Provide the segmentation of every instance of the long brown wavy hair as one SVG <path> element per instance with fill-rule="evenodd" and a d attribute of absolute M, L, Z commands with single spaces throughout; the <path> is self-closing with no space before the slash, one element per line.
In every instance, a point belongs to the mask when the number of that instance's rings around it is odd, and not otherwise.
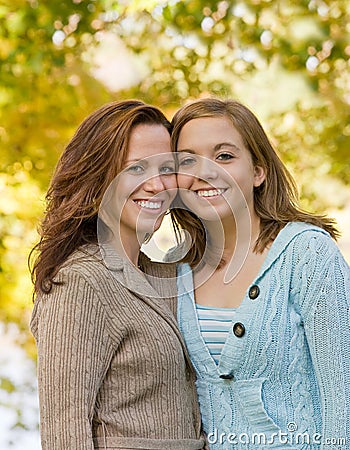
<path fill-rule="evenodd" d="M 261 253 L 276 237 L 279 232 L 288 222 L 295 221 L 307 222 L 327 230 L 334 239 L 340 235 L 335 227 L 335 221 L 322 215 L 312 214 L 302 210 L 298 204 L 298 193 L 295 181 L 280 159 L 269 140 L 262 126 L 256 117 L 246 106 L 235 100 L 224 100 L 213 98 L 204 98 L 187 104 L 177 111 L 172 120 L 172 150 L 176 152 L 180 133 L 185 124 L 194 119 L 205 117 L 224 117 L 229 119 L 240 134 L 246 147 L 249 151 L 254 165 L 262 167 L 266 175 L 266 180 L 258 187 L 254 188 L 254 206 L 261 223 L 260 232 L 254 250 Z M 182 261 L 190 263 L 194 267 L 198 265 L 202 258 L 207 244 L 206 231 L 202 221 L 193 213 L 186 208 L 178 196 L 175 203 L 179 207 L 171 209 L 171 217 L 177 237 L 181 228 L 187 231 L 191 235 L 192 246 Z"/>
<path fill-rule="evenodd" d="M 109 103 L 89 115 L 80 125 L 59 159 L 46 196 L 46 212 L 39 228 L 40 240 L 32 250 L 29 256 L 29 264 L 34 286 L 34 294 L 43 293 L 49 293 L 55 283 L 54 278 L 61 266 L 73 252 L 84 245 L 97 243 L 97 225 L 98 211 L 104 194 L 111 182 L 122 170 L 127 157 L 129 139 L 133 127 L 139 124 L 150 124 L 163 125 L 170 133 L 171 129 L 170 123 L 161 111 L 157 108 L 137 100 L 129 100 Z"/>

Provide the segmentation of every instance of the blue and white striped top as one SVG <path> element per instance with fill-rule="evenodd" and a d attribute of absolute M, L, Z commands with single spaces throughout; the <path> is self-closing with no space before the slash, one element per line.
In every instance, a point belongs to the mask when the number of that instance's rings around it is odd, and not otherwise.
<path fill-rule="evenodd" d="M 196 304 L 196 309 L 201 335 L 212 357 L 217 365 L 218 365 L 221 353 L 225 343 L 230 327 L 232 320 L 232 315 L 236 308 L 226 308 L 212 307 Z"/>

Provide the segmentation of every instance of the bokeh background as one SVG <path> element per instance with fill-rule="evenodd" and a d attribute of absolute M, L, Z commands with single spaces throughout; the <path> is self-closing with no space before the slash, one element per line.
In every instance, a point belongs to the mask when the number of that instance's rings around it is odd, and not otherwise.
<path fill-rule="evenodd" d="M 350 1 L 342 0 L 155 1 L 73 0 L 0 0 L 0 289 L 0 449 L 39 449 L 35 369 L 35 346 L 28 327 L 32 305 L 32 288 L 27 265 L 28 252 L 38 238 L 36 228 L 44 209 L 44 196 L 57 159 L 77 126 L 87 114 L 106 102 L 119 99 L 138 98 L 161 107 L 170 119 L 177 108 L 187 100 L 210 95 L 238 98 L 254 111 L 263 124 L 280 155 L 294 175 L 300 188 L 301 202 L 307 209 L 332 215 L 338 219 L 343 236 L 339 243 L 348 262 L 350 255 Z"/>

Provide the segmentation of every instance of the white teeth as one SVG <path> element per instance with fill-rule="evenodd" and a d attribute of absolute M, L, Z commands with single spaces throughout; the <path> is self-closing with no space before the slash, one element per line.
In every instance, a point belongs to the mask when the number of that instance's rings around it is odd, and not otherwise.
<path fill-rule="evenodd" d="M 156 209 L 157 209 L 161 208 L 161 202 L 144 201 L 142 200 L 140 201 L 135 201 L 135 203 L 136 203 L 143 208 Z"/>
<path fill-rule="evenodd" d="M 198 196 L 205 197 L 211 197 L 220 195 L 224 193 L 225 191 L 225 189 L 215 189 L 211 190 L 203 190 L 197 191 Z"/>

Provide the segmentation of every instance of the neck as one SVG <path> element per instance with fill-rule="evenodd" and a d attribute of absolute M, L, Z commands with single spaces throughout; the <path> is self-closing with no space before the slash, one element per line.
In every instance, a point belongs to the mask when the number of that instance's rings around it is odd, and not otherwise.
<path fill-rule="evenodd" d="M 240 254 L 253 248 L 260 232 L 260 218 L 255 213 L 245 217 L 236 217 L 238 218 L 231 217 L 221 221 L 204 222 L 208 235 L 209 248 L 216 253 L 221 252 L 223 261 L 228 261 Z"/>
<path fill-rule="evenodd" d="M 128 233 L 124 231 L 119 230 L 118 236 L 113 238 L 112 244 L 115 249 L 120 256 L 127 259 L 136 267 L 138 266 L 138 260 L 140 252 L 141 244 L 143 240 L 142 238 L 137 236 L 137 234 L 132 232 Z"/>

